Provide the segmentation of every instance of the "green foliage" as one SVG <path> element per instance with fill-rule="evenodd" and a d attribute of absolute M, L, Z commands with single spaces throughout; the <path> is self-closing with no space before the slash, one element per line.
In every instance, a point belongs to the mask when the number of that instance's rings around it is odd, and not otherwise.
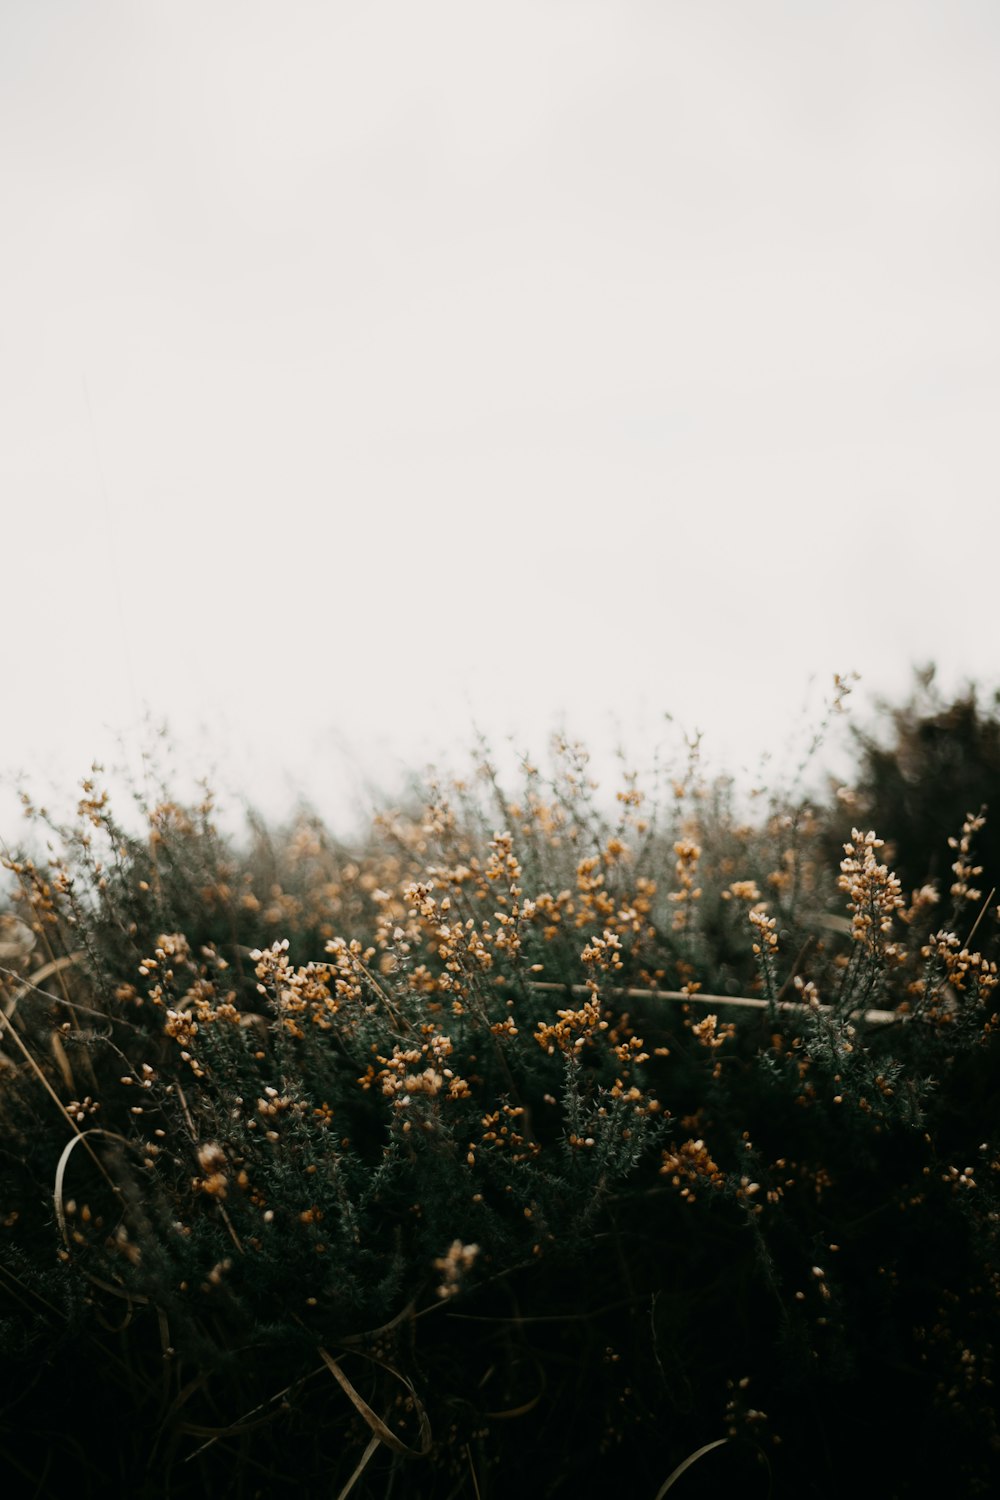
<path fill-rule="evenodd" d="M 607 807 L 579 746 L 558 742 L 550 775 L 528 764 L 513 795 L 483 755 L 470 782 L 427 787 L 425 805 L 377 816 L 362 847 L 345 848 L 311 813 L 272 833 L 254 819 L 242 844 L 219 834 L 210 798 L 188 809 L 161 793 L 143 807 L 143 832 L 126 831 L 92 778 L 70 824 L 47 821 L 48 853 L 9 856 L 11 930 L 35 937 L 2 971 L 0 1329 L 12 1393 L 0 1415 L 0 1457 L 39 1494 L 504 1496 L 590 1493 L 608 1486 L 651 1496 L 700 1445 L 727 1439 L 677 1479 L 677 1492 L 839 1495 L 865 1459 L 867 1487 L 916 1497 L 932 1483 L 988 1494 L 999 1468 L 993 1375 L 1000 1291 L 1000 1122 L 996 1097 L 996 910 L 983 913 L 971 882 L 978 821 L 960 818 L 947 925 L 927 892 L 906 901 L 874 833 L 853 834 L 839 869 L 823 863 L 824 818 L 779 796 L 745 822 L 727 782 L 704 783 L 696 762 L 648 787 L 629 771 Z"/>

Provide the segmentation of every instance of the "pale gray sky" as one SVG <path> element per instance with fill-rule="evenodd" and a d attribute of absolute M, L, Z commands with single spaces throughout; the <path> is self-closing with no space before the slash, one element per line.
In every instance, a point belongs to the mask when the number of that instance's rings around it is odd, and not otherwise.
<path fill-rule="evenodd" d="M 130 742 L 147 707 L 193 746 L 203 725 L 219 759 L 264 800 L 291 779 L 316 789 L 340 741 L 376 771 L 390 754 L 411 765 L 467 739 L 471 720 L 537 747 L 562 714 L 581 736 L 602 735 L 612 713 L 641 735 L 670 710 L 731 764 L 785 744 L 811 677 L 856 668 L 866 689 L 903 693 L 912 662 L 936 658 L 947 682 L 997 679 L 998 612 L 992 580 L 1000 537 L 1000 11 L 992 0 L 755 0 L 360 0 L 6 0 L 0 8 L 0 485 L 3 545 L 4 764 L 76 777 L 117 732 Z"/>

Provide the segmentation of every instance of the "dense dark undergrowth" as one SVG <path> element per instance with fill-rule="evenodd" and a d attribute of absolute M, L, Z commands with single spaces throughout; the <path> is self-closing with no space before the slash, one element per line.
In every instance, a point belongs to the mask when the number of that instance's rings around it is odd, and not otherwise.
<path fill-rule="evenodd" d="M 1000 1473 L 994 1365 L 1000 1302 L 1000 1107 L 997 1090 L 996 904 L 976 859 L 990 772 L 954 827 L 946 877 L 902 889 L 870 824 L 886 836 L 864 778 L 827 807 L 788 794 L 744 817 L 727 782 L 702 780 L 696 759 L 651 786 L 629 773 L 602 803 L 580 746 L 557 744 L 550 774 L 527 765 L 513 794 L 484 757 L 466 784 L 427 787 L 423 803 L 380 816 L 350 849 L 307 813 L 278 832 L 253 823 L 242 843 L 218 833 L 211 803 L 180 807 L 165 789 L 142 798 L 143 827 L 121 825 L 96 774 L 85 783 L 75 821 L 45 828 L 49 849 L 8 853 L 10 887 L 1 940 L 0 1332 L 5 1368 L 0 1457 L 14 1489 L 30 1495 L 491 1497 L 598 1493 L 791 1495 L 993 1493 Z"/>

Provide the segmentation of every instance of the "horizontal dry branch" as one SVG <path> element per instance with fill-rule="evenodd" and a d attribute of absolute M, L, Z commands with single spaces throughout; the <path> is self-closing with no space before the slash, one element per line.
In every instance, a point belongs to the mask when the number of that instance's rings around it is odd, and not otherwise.
<path fill-rule="evenodd" d="M 760 997 L 730 996 L 658 989 L 619 988 L 602 989 L 602 993 L 639 999 L 659 999 L 680 1002 L 758 1009 L 767 1009 L 772 1002 Z M 873 1024 L 885 1024 L 905 1021 L 910 1018 L 906 1012 L 873 1009 L 853 1012 L 852 1016 Z M 529 981 L 529 988 L 543 991 L 560 992 L 574 996 L 583 996 L 590 993 L 589 987 L 582 984 L 568 985 L 555 982 Z M 802 1014 L 832 1012 L 833 1007 L 823 1005 L 811 1006 L 800 1002 L 774 1001 L 775 1009 Z"/>

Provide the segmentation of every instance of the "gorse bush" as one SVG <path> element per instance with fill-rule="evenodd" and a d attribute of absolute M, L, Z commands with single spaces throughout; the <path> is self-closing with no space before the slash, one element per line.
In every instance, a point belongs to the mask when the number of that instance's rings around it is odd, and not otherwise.
<path fill-rule="evenodd" d="M 598 1493 L 611 1483 L 634 1495 L 718 1493 L 837 1495 L 846 1483 L 890 1495 L 925 1494 L 928 1482 L 987 1494 L 1000 1466 L 993 1370 L 1000 1289 L 1000 1127 L 997 1117 L 997 908 L 982 901 L 974 850 L 980 816 L 957 828 L 949 887 L 903 891 L 871 830 L 854 830 L 837 869 L 821 861 L 828 822 L 804 802 L 777 798 L 746 821 L 726 780 L 703 781 L 696 760 L 650 787 L 628 773 L 605 806 L 581 747 L 558 741 L 550 774 L 526 763 L 513 795 L 484 755 L 469 781 L 427 786 L 424 805 L 377 816 L 362 846 L 346 848 L 311 814 L 272 834 L 257 820 L 242 843 L 219 834 L 210 797 L 190 808 L 157 795 L 137 833 L 119 823 L 95 771 L 69 825 L 27 808 L 46 833 L 48 853 L 12 852 L 3 980 L 1 1285 L 6 1386 L 0 1456 L 30 1494 L 508 1496 Z"/>

